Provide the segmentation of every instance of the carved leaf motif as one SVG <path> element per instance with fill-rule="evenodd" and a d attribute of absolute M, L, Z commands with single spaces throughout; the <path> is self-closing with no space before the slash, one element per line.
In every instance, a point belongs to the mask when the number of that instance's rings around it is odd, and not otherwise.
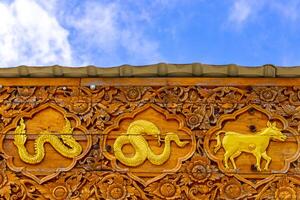
<path fill-rule="evenodd" d="M 124 104 L 120 102 L 116 102 L 116 103 L 108 105 L 107 106 L 105 110 L 109 113 L 112 114 L 120 114 L 115 112 Z"/>
<path fill-rule="evenodd" d="M 183 173 L 181 179 L 180 180 L 180 184 L 183 185 L 189 185 L 193 183 L 193 181 L 189 178 L 189 174 L 187 173 Z"/>
<path fill-rule="evenodd" d="M 128 193 L 130 194 L 132 199 L 139 199 L 137 198 L 141 197 L 140 193 L 135 187 L 129 186 L 127 188 Z"/>
<path fill-rule="evenodd" d="M 92 187 L 88 184 L 86 185 L 82 188 L 80 198 L 84 200 L 86 200 L 90 198 L 92 194 L 91 190 L 92 192 Z"/>
<path fill-rule="evenodd" d="M 13 122 L 15 118 L 34 109 L 48 102 L 54 103 L 67 110 L 68 115 L 72 113 L 78 117 L 90 133 L 94 134 L 93 141 L 93 146 L 89 153 L 77 163 L 76 168 L 63 173 L 41 185 L 22 174 L 13 172 L 9 169 L 5 169 L 3 185 L 0 189 L 0 196 L 7 199 L 98 199 L 108 199 L 113 197 L 119 197 L 125 199 L 253 199 L 291 199 L 300 195 L 299 177 L 282 178 L 282 174 L 273 173 L 274 177 L 262 182 L 255 178 L 248 180 L 232 178 L 239 175 L 239 171 L 231 176 L 221 173 L 216 166 L 216 163 L 208 159 L 201 137 L 207 136 L 207 131 L 215 126 L 218 119 L 226 114 L 235 112 L 250 104 L 254 104 L 263 108 L 286 119 L 288 128 L 300 130 L 300 116 L 299 112 L 300 100 L 300 94 L 299 87 L 263 87 L 259 86 L 245 87 L 186 86 L 124 87 L 104 87 L 98 86 L 92 90 L 88 87 L 58 87 L 41 86 L 37 87 L 5 87 L 0 90 L 0 126 L 1 130 Z M 119 115 L 132 112 L 147 104 L 152 104 L 177 115 L 184 118 L 183 125 L 193 130 L 193 134 L 198 137 L 197 148 L 199 155 L 195 152 L 192 157 L 184 162 L 178 172 L 168 176 L 164 179 L 158 179 L 146 187 L 135 182 L 126 173 L 115 176 L 112 168 L 111 161 L 104 157 L 103 153 L 110 150 L 109 146 L 105 148 L 98 144 L 103 138 L 102 131 L 112 124 Z M 298 159 L 290 164 L 289 173 L 300 173 L 300 161 Z M 290 140 L 291 142 L 291 134 L 287 134 Z M 79 168 L 84 170 L 78 173 Z M 242 165 L 248 165 L 247 161 Z"/>
<path fill-rule="evenodd" d="M 155 191 L 158 187 L 159 183 L 157 182 L 155 182 L 151 184 L 146 187 L 145 190 L 146 192 L 150 192 L 151 193 Z"/>
<path fill-rule="evenodd" d="M 0 189 L 0 197 L 4 197 L 6 199 L 10 199 L 11 195 L 11 187 L 8 185 L 4 186 L 4 187 Z"/>

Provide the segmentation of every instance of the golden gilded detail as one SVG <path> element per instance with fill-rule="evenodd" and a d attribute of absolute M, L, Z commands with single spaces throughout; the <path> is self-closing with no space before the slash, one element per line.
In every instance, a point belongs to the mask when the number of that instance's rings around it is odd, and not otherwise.
<path fill-rule="evenodd" d="M 217 144 L 215 146 L 214 152 L 216 153 L 222 146 L 225 150 L 224 158 L 223 158 L 226 169 L 229 169 L 228 162 L 229 158 L 235 170 L 237 168 L 234 159 L 239 156 L 243 152 L 252 153 L 256 158 L 256 166 L 258 171 L 261 171 L 261 167 L 260 163 L 261 161 L 261 157 L 267 161 L 266 166 L 265 164 L 264 170 L 269 170 L 269 165 L 272 159 L 267 154 L 266 150 L 269 145 L 271 139 L 282 141 L 286 140 L 287 136 L 282 133 L 280 129 L 276 127 L 276 122 L 272 123 L 268 121 L 267 124 L 267 128 L 265 128 L 254 135 L 247 135 L 231 131 L 219 131 L 216 135 Z M 225 133 L 225 135 L 221 142 L 220 134 Z"/>
<path fill-rule="evenodd" d="M 147 158 L 152 164 L 157 165 L 161 165 L 166 162 L 169 158 L 171 153 L 171 148 L 170 144 L 173 140 L 179 147 L 183 147 L 190 142 L 181 142 L 177 134 L 173 133 L 167 133 L 164 139 L 165 144 L 164 149 L 162 153 L 158 155 L 153 152 L 150 147 L 147 141 L 142 134 L 152 135 L 158 138 L 158 144 L 160 145 L 162 140 L 161 138 L 160 131 L 157 126 L 153 123 L 149 121 L 145 120 L 136 120 L 129 125 L 127 132 L 122 135 L 118 136 L 113 146 L 115 155 L 118 160 L 125 165 L 133 167 L 138 166 L 144 163 Z M 123 154 L 122 147 L 127 144 L 131 144 L 135 150 L 135 154 L 131 157 L 127 157 L 127 156 Z"/>
<path fill-rule="evenodd" d="M 26 129 L 25 131 L 26 126 L 22 117 L 17 128 L 16 126 L 14 137 L 14 143 L 18 149 L 18 153 L 22 161 L 31 164 L 36 164 L 40 163 L 43 159 L 45 154 L 44 144 L 48 142 L 52 145 L 54 149 L 62 155 L 68 158 L 73 158 L 81 154 L 82 150 L 81 146 L 75 139 L 72 135 L 73 129 L 69 120 L 65 116 L 65 121 L 66 123 L 60 134 L 60 136 L 54 135 L 50 132 L 46 130 L 41 132 L 39 137 L 36 139 L 34 144 L 35 154 L 31 155 L 26 149 L 25 145 L 27 138 Z"/>
<path fill-rule="evenodd" d="M 0 199 L 146 199 L 202 199 L 238 199 L 298 199 L 300 195 L 300 87 L 282 79 L 278 81 L 269 79 L 259 80 L 241 79 L 232 81 L 231 79 L 209 79 L 205 80 L 195 79 L 161 78 L 158 84 L 145 83 L 146 80 L 128 80 L 108 79 L 70 79 L 67 86 L 56 85 L 49 79 L 35 81 L 30 79 L 30 84 L 40 86 L 22 86 L 20 81 L 4 81 L 4 85 L 0 90 L 0 128 L 1 132 L 0 143 Z M 135 167 L 129 167 L 117 159 L 114 152 L 114 144 L 119 136 L 128 136 L 128 128 L 131 123 L 141 119 L 155 123 L 161 132 L 160 136 L 163 140 L 168 132 L 176 133 L 182 142 L 190 141 L 183 147 L 179 147 L 176 143 L 171 141 L 171 153 L 167 161 L 161 165 L 153 165 L 147 157 L 143 164 Z M 28 164 L 22 161 L 14 143 L 16 125 L 22 130 L 21 124 L 25 122 L 22 133 L 28 137 L 24 145 L 30 155 L 35 156 L 37 152 L 34 147 L 41 131 L 46 130 L 60 139 L 63 145 L 71 149 L 60 137 L 65 123 L 64 116 L 68 116 L 73 129 L 72 135 L 82 147 L 82 153 L 72 159 L 64 157 L 47 142 L 43 146 L 45 153 L 44 159 L 38 164 Z M 260 145 L 251 141 L 247 136 L 258 137 L 265 144 L 264 136 L 259 136 L 267 127 L 267 121 L 275 122 L 283 135 L 287 136 L 284 142 L 272 141 L 275 137 L 270 137 L 265 151 L 271 159 L 268 166 L 269 171 L 259 172 L 255 168 L 256 158 L 254 152 Z M 233 159 L 238 169 L 234 170 L 229 156 L 228 161 L 229 170 L 224 164 L 224 154 L 228 151 L 222 143 L 224 138 L 230 138 L 228 132 L 240 133 L 235 142 L 247 142 L 236 149 L 242 153 Z M 144 132 L 137 135 L 143 137 L 154 154 L 162 154 L 165 145 L 163 141 L 159 147 L 155 135 Z M 123 157 L 132 158 L 136 153 L 133 143 L 127 143 L 122 146 Z M 220 149 L 214 154 L 217 133 L 222 130 L 226 132 L 219 133 Z M 267 162 L 260 153 L 262 171 L 265 167 Z M 21 86 L 5 86 L 5 84 L 10 82 Z M 86 86 L 101 83 L 95 87 Z M 35 131 L 33 136 L 29 131 Z M 248 153 L 242 149 L 249 149 Z M 138 137 L 129 136 L 133 139 Z M 24 121 L 20 122 L 22 116 Z"/>

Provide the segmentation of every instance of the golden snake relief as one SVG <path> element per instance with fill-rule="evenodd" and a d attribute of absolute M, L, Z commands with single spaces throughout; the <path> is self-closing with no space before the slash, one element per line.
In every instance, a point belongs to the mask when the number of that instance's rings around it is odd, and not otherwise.
<path fill-rule="evenodd" d="M 225 150 L 224 159 L 225 168 L 229 170 L 228 161 L 229 158 L 235 170 L 237 168 L 234 159 L 239 156 L 243 152 L 252 153 L 256 158 L 256 167 L 258 171 L 261 171 L 261 167 L 260 163 L 261 161 L 261 157 L 267 161 L 264 170 L 269 170 L 269 165 L 272 159 L 268 156 L 266 151 L 268 146 L 271 139 L 282 141 L 286 140 L 287 136 L 282 133 L 281 130 L 276 127 L 276 122 L 272 123 L 268 121 L 267 128 L 263 129 L 254 135 L 243 134 L 231 131 L 221 131 L 217 132 L 216 136 L 217 143 L 214 148 L 215 153 L 221 148 L 221 144 Z M 222 133 L 226 133 L 221 143 L 220 135 Z"/>
<path fill-rule="evenodd" d="M 113 147 L 115 156 L 119 161 L 125 165 L 133 167 L 143 164 L 147 158 L 153 165 L 161 165 L 166 162 L 169 158 L 171 153 L 171 148 L 170 144 L 172 140 L 180 147 L 184 147 L 188 142 L 181 142 L 177 134 L 173 133 L 167 133 L 164 139 L 165 145 L 162 154 L 155 154 L 151 149 L 147 141 L 142 134 L 152 135 L 158 138 L 158 144 L 160 145 L 162 140 L 161 138 L 160 131 L 156 125 L 149 121 L 145 120 L 136 120 L 129 125 L 127 132 L 120 136 L 118 136 L 114 143 Z M 131 144 L 135 150 L 135 153 L 132 157 L 128 157 L 123 154 L 122 147 L 126 144 Z"/>
<path fill-rule="evenodd" d="M 44 144 L 48 142 L 54 147 L 54 149 L 62 155 L 68 158 L 73 158 L 81 154 L 82 150 L 81 146 L 75 139 L 72 135 L 73 129 L 69 120 L 65 116 L 65 121 L 66 123 L 60 134 L 60 136 L 54 135 L 50 132 L 45 130 L 41 132 L 41 136 L 36 139 L 34 144 L 35 154 L 31 155 L 26 149 L 25 144 L 27 139 L 26 130 L 25 131 L 26 126 L 22 117 L 19 124 L 16 128 L 14 138 L 14 143 L 18 149 L 18 152 L 21 159 L 23 161 L 30 164 L 35 164 L 39 163 L 44 159 L 45 153 Z"/>

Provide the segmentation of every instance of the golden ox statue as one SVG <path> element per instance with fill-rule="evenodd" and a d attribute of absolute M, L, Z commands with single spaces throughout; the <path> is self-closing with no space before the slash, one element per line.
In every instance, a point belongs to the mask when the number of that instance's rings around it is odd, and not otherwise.
<path fill-rule="evenodd" d="M 261 171 L 260 163 L 261 161 L 261 157 L 265 159 L 267 162 L 263 170 L 268 170 L 271 161 L 271 157 L 267 155 L 266 150 L 268 146 L 271 139 L 282 141 L 286 140 L 287 136 L 282 133 L 280 129 L 276 127 L 276 122 L 272 123 L 271 124 L 268 120 L 267 124 L 267 128 L 263 129 L 254 135 L 248 135 L 235 132 L 231 131 L 221 131 L 217 132 L 216 136 L 217 143 L 214 148 L 215 154 L 221 147 L 221 143 L 220 134 L 225 133 L 222 142 L 222 146 L 225 150 L 224 159 L 225 168 L 229 170 L 228 161 L 229 158 L 235 170 L 236 166 L 234 159 L 239 156 L 243 152 L 252 153 L 256 158 L 256 167 L 258 171 Z"/>

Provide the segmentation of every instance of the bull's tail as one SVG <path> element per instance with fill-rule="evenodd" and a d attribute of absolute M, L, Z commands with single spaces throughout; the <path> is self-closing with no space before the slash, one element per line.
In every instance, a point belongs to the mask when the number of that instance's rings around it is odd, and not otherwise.
<path fill-rule="evenodd" d="M 221 133 L 225 133 L 226 132 L 222 130 L 218 132 L 217 131 L 216 136 L 217 143 L 214 147 L 214 153 L 218 153 L 217 152 L 221 147 L 221 142 L 220 135 Z"/>

